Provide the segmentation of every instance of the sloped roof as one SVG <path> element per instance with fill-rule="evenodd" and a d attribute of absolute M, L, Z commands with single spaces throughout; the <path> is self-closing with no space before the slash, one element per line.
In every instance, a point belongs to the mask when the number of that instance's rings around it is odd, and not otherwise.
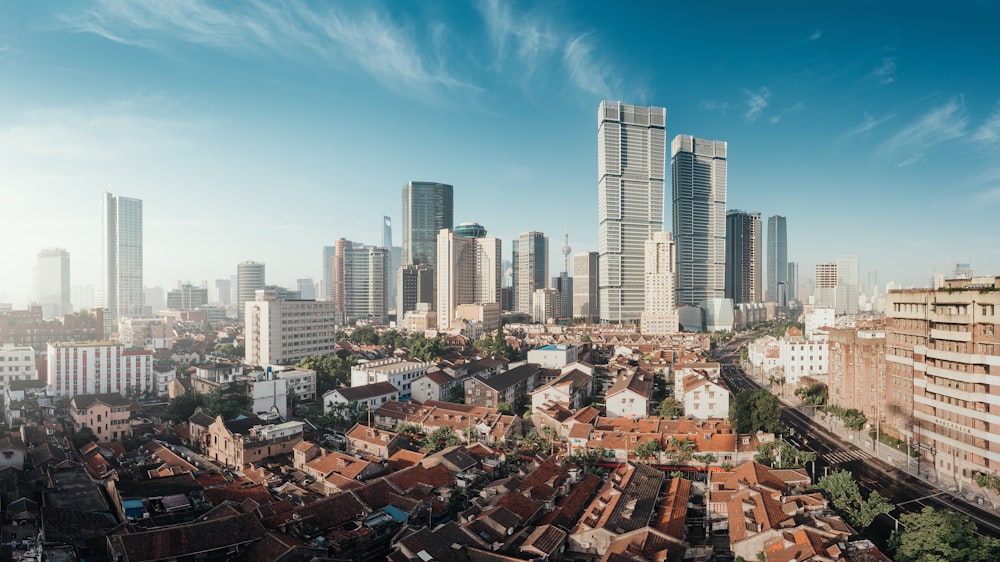
<path fill-rule="evenodd" d="M 647 399 L 651 396 L 653 384 L 653 375 L 640 369 L 636 369 L 635 371 L 625 375 L 616 377 L 615 382 L 612 386 L 606 393 L 607 398 L 626 390 L 630 390 Z"/>
<path fill-rule="evenodd" d="M 248 543 L 261 538 L 267 532 L 254 514 L 242 514 L 235 516 L 198 522 L 136 533 L 111 535 L 108 539 L 111 551 L 117 556 L 130 562 L 155 561 L 182 557 L 224 549 Z"/>
<path fill-rule="evenodd" d="M 341 395 L 349 402 L 353 402 L 366 400 L 399 392 L 391 383 L 383 381 L 355 387 L 345 387 L 337 389 L 333 391 Z"/>
<path fill-rule="evenodd" d="M 86 409 L 97 403 L 102 403 L 109 406 L 129 406 L 131 402 L 119 393 L 107 393 L 103 394 L 75 395 L 71 400 L 71 407 L 78 409 Z"/>

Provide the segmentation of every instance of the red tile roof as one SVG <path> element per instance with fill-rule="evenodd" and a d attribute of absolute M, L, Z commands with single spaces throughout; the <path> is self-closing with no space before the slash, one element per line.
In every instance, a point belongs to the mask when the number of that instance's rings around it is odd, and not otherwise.
<path fill-rule="evenodd" d="M 191 556 L 223 550 L 249 543 L 261 538 L 266 532 L 257 517 L 251 513 L 239 515 L 137 533 L 112 535 L 108 539 L 111 551 L 115 557 L 133 562 L 154 561 Z"/>

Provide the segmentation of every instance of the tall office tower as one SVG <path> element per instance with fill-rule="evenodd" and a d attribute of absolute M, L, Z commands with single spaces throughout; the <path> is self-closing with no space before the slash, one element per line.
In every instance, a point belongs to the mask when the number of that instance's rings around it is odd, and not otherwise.
<path fill-rule="evenodd" d="M 675 280 L 676 246 L 669 232 L 657 232 L 645 243 L 644 308 L 641 317 L 640 329 L 642 334 L 655 335 L 664 335 L 677 333 L 679 324 L 675 298 Z"/>
<path fill-rule="evenodd" d="M 239 319 L 243 321 L 245 312 L 245 303 L 254 300 L 256 295 L 256 291 L 264 288 L 265 284 L 265 264 L 252 261 L 245 261 L 238 264 L 237 273 L 237 310 Z"/>
<path fill-rule="evenodd" d="M 324 246 L 322 252 L 322 263 L 321 274 L 322 280 L 320 288 L 320 298 L 324 300 L 332 300 L 333 290 L 333 281 L 334 259 L 336 246 Z"/>
<path fill-rule="evenodd" d="M 573 255 L 573 317 L 583 319 L 589 322 L 598 320 L 599 315 L 599 295 L 598 272 L 599 254 L 595 252 L 578 252 Z"/>
<path fill-rule="evenodd" d="M 798 298 L 799 290 L 798 288 L 799 278 L 798 262 L 788 262 L 787 269 L 787 277 L 788 287 L 787 296 L 789 301 L 795 300 Z"/>
<path fill-rule="evenodd" d="M 724 287 L 725 298 L 732 299 L 735 304 L 762 302 L 761 285 L 762 238 L 760 213 L 750 213 L 738 210 L 729 210 L 726 216 L 726 271 Z"/>
<path fill-rule="evenodd" d="M 502 242 L 496 237 L 470 237 L 454 233 L 445 228 L 440 230 L 437 240 L 437 265 L 436 269 L 437 283 L 437 297 L 436 306 L 438 327 L 444 331 L 453 327 L 457 307 L 464 304 L 501 304 L 501 280 Z"/>
<path fill-rule="evenodd" d="M 838 275 L 837 271 L 838 267 L 836 263 L 832 262 L 816 263 L 815 270 L 815 282 L 814 289 L 815 305 L 819 307 L 827 307 L 831 308 L 835 307 L 836 301 L 836 291 Z"/>
<path fill-rule="evenodd" d="M 513 285 L 514 311 L 529 314 L 533 314 L 532 301 L 536 289 L 543 289 L 547 287 L 548 279 L 548 239 L 543 233 L 532 231 L 521 234 L 513 244 Z"/>
<path fill-rule="evenodd" d="M 424 303 L 433 308 L 433 269 L 422 265 L 404 265 L 397 270 L 397 291 L 396 312 L 397 320 L 401 320 L 407 312 L 414 311 L 419 303 Z"/>
<path fill-rule="evenodd" d="M 552 278 L 552 287 L 559 293 L 559 305 L 556 310 L 556 314 L 555 318 L 562 319 L 569 319 L 573 317 L 573 291 L 574 279 L 569 276 L 568 272 L 562 271 L 559 276 Z"/>
<path fill-rule="evenodd" d="M 77 310 L 84 311 L 93 309 L 95 305 L 95 289 L 94 285 L 87 285 L 83 286 L 72 286 L 71 291 L 72 295 L 71 302 L 72 306 Z"/>
<path fill-rule="evenodd" d="M 392 246 L 392 227 L 391 218 L 388 216 L 383 216 L 382 243 L 382 247 L 388 248 Z"/>
<path fill-rule="evenodd" d="M 301 278 L 296 280 L 296 286 L 301 300 L 316 300 L 316 285 L 312 278 Z"/>
<path fill-rule="evenodd" d="M 388 258 L 389 262 L 388 269 L 388 301 L 390 309 L 395 309 L 397 302 L 397 295 L 398 287 L 397 280 L 398 276 L 397 273 L 402 263 L 402 247 L 397 247 L 392 245 L 392 222 L 390 217 L 384 215 L 383 220 L 382 244 L 388 251 Z M 402 314 L 397 313 L 397 318 L 402 318 Z"/>
<path fill-rule="evenodd" d="M 705 140 L 686 135 L 679 135 L 672 140 L 673 235 L 677 246 L 677 303 L 698 306 L 703 300 L 724 298 L 725 290 L 726 203 L 727 189 L 727 142 Z"/>
<path fill-rule="evenodd" d="M 70 278 L 70 256 L 67 250 L 59 248 L 42 249 L 37 255 L 36 278 L 36 292 L 35 296 L 37 303 L 41 305 L 44 319 L 57 318 L 72 312 Z"/>
<path fill-rule="evenodd" d="M 338 323 L 342 323 L 346 321 L 346 311 L 345 280 L 344 276 L 345 270 L 345 258 L 348 251 L 355 246 L 355 242 L 341 238 L 336 241 L 334 254 L 332 260 L 330 291 L 328 299 L 335 303 L 335 309 Z"/>
<path fill-rule="evenodd" d="M 109 318 L 115 321 L 120 317 L 142 316 L 143 312 L 143 237 L 142 200 L 116 196 L 105 192 L 102 202 L 101 212 L 102 228 L 102 306 L 109 310 Z"/>
<path fill-rule="evenodd" d="M 232 284 L 230 280 L 226 279 L 217 279 L 214 283 L 215 289 L 214 302 L 223 305 L 228 305 L 232 303 L 231 295 L 232 289 Z"/>
<path fill-rule="evenodd" d="M 767 290 L 766 299 L 770 302 L 776 302 L 777 288 L 778 281 L 788 283 L 788 295 L 790 299 L 793 291 L 788 276 L 786 217 L 775 215 L 768 218 L 767 247 Z"/>
<path fill-rule="evenodd" d="M 835 308 L 836 314 L 857 314 L 859 310 L 859 262 L 857 257 L 843 257 L 837 260 L 837 278 Z"/>
<path fill-rule="evenodd" d="M 402 188 L 403 265 L 422 264 L 432 268 L 436 266 L 437 237 L 440 230 L 453 227 L 453 186 L 440 183 L 410 181 Z"/>
<path fill-rule="evenodd" d="M 336 278 L 343 281 L 338 288 L 337 298 L 343 298 L 343 320 L 352 325 L 360 320 L 372 324 L 385 324 L 388 319 L 388 252 L 387 248 L 350 244 L 342 249 L 338 242 L 336 263 L 343 265 L 341 271 L 336 272 Z"/>
<path fill-rule="evenodd" d="M 600 105 L 598 119 L 599 304 L 601 321 L 615 323 L 638 321 L 643 308 L 644 278 L 644 245 L 654 232 L 663 231 L 664 202 L 664 184 L 666 173 L 665 109 L 661 107 L 640 107 L 604 100 Z"/>

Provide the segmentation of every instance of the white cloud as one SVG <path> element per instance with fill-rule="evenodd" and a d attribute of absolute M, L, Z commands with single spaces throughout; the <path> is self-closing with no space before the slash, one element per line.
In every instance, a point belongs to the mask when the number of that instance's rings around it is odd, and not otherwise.
<path fill-rule="evenodd" d="M 756 121 L 761 115 L 763 111 L 769 104 L 768 100 L 771 94 L 767 87 L 761 87 L 755 92 L 744 90 L 744 94 L 748 97 L 746 101 L 748 109 L 744 116 L 747 121 Z"/>
<path fill-rule="evenodd" d="M 861 135 L 867 135 L 878 126 L 894 117 L 894 114 L 890 114 L 881 118 L 876 119 L 870 114 L 866 112 L 864 114 L 864 120 L 858 125 L 848 130 L 840 139 L 844 140 Z"/>
<path fill-rule="evenodd" d="M 896 164 L 896 167 L 900 168 L 912 166 L 916 164 L 920 163 L 924 161 L 924 153 L 918 153 Z"/>
<path fill-rule="evenodd" d="M 986 120 L 986 121 L 980 125 L 972 136 L 972 140 L 988 144 L 996 144 L 1000 139 L 1000 103 Z"/>
<path fill-rule="evenodd" d="M 722 102 L 714 100 L 704 100 L 699 103 L 699 107 L 706 110 L 713 111 L 718 111 L 723 114 L 727 111 L 730 106 L 729 102 Z"/>
<path fill-rule="evenodd" d="M 887 85 L 895 82 L 896 62 L 895 57 L 887 57 L 884 58 L 881 66 L 872 71 L 868 76 L 872 78 L 881 85 Z"/>
<path fill-rule="evenodd" d="M 515 42 L 514 51 L 522 70 L 529 75 L 534 72 L 541 58 L 548 56 L 556 52 L 560 43 L 559 39 L 548 23 L 539 18 L 529 15 L 514 15 L 510 4 L 494 0 L 485 0 L 479 4 L 480 12 L 489 30 L 492 41 L 497 53 L 497 66 L 502 67 L 507 54 L 508 41 Z"/>
<path fill-rule="evenodd" d="M 818 29 L 812 33 L 809 38 L 811 41 L 815 41 L 821 38 L 822 36 L 822 31 Z"/>
<path fill-rule="evenodd" d="M 781 121 L 781 116 L 771 116 L 769 120 L 770 124 L 776 124 Z"/>
<path fill-rule="evenodd" d="M 580 89 L 605 97 L 610 97 L 614 88 L 617 87 L 616 81 L 611 75 L 609 69 L 596 60 L 593 54 L 594 47 L 590 42 L 587 35 L 581 35 L 568 42 L 564 52 L 564 62 L 571 79 Z"/>
<path fill-rule="evenodd" d="M 944 142 L 960 139 L 966 135 L 966 129 L 968 122 L 964 102 L 960 97 L 953 98 L 943 105 L 932 109 L 913 123 L 898 132 L 883 145 L 883 150 L 892 151 L 905 151 L 921 154 L 925 152 L 930 148 Z"/>

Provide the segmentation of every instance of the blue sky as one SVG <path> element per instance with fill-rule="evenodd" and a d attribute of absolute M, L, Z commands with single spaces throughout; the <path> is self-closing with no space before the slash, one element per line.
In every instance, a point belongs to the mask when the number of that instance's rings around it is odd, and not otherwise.
<path fill-rule="evenodd" d="M 146 284 L 170 288 L 177 280 L 206 281 L 235 274 L 237 262 L 250 259 L 266 262 L 268 282 L 292 285 L 297 277 L 320 276 L 321 247 L 340 237 L 378 244 L 382 214 L 394 218 L 396 244 L 401 240 L 400 189 L 407 180 L 440 181 L 455 185 L 455 222 L 475 220 L 508 243 L 522 231 L 539 230 L 551 235 L 552 271 L 561 269 L 561 236 L 568 225 L 573 251 L 597 249 L 596 115 L 601 99 L 667 107 L 667 138 L 680 133 L 729 141 L 729 207 L 788 217 L 789 259 L 800 263 L 802 277 L 810 277 L 814 263 L 857 254 L 863 274 L 877 269 L 880 283 L 925 284 L 931 272 L 971 258 L 977 274 L 1000 274 L 1000 245 L 994 229 L 1000 197 L 1000 77 L 995 26 L 1000 10 L 987 1 L 940 4 L 828 2 L 723 3 L 663 2 L 231 2 L 175 1 L 21 2 L 0 0 L 0 200 L 5 228 L 0 248 L 0 300 L 23 305 L 31 298 L 31 271 L 39 249 L 55 246 L 71 251 L 73 285 L 98 284 L 100 198 L 103 191 L 144 199 Z"/>

